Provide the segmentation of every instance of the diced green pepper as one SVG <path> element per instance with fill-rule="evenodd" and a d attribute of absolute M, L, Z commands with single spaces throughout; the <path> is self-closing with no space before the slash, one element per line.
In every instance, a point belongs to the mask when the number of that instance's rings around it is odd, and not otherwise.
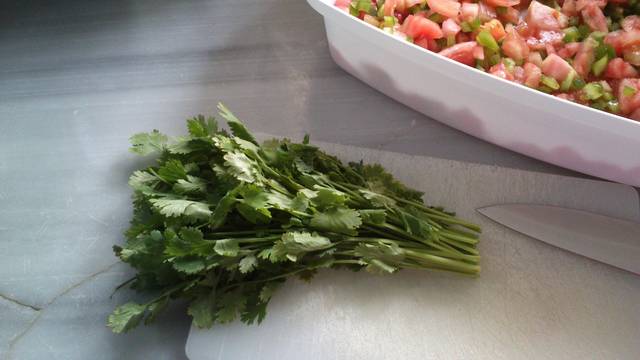
<path fill-rule="evenodd" d="M 455 36 L 453 35 L 448 35 L 446 39 L 446 46 L 449 47 L 454 45 L 455 43 Z"/>
<path fill-rule="evenodd" d="M 595 100 L 603 96 L 603 90 L 602 86 L 598 83 L 593 82 L 585 85 L 582 91 L 587 100 Z"/>
<path fill-rule="evenodd" d="M 592 68 L 593 73 L 595 76 L 599 76 L 602 74 L 606 67 L 609 61 L 608 56 L 605 56 L 593 63 Z"/>
<path fill-rule="evenodd" d="M 396 23 L 396 17 L 392 16 L 384 16 L 384 26 L 387 27 L 393 27 Z"/>
<path fill-rule="evenodd" d="M 412 43 L 414 43 L 414 39 L 412 37 L 408 36 L 406 36 L 406 41 Z"/>
<path fill-rule="evenodd" d="M 591 33 L 591 29 L 586 25 L 583 24 L 578 26 L 578 30 L 580 34 L 580 38 L 584 39 L 585 38 Z"/>
<path fill-rule="evenodd" d="M 464 32 L 472 32 L 472 30 L 471 26 L 468 22 L 464 21 L 460 23 L 461 30 Z"/>
<path fill-rule="evenodd" d="M 541 83 L 543 84 L 552 90 L 555 90 L 553 91 L 560 89 L 560 85 L 557 81 L 557 80 L 551 77 L 545 75 L 541 75 Z"/>
<path fill-rule="evenodd" d="M 496 53 L 492 53 L 488 58 L 489 60 L 489 64 L 492 66 L 497 64 L 500 63 L 501 59 L 500 54 Z"/>
<path fill-rule="evenodd" d="M 623 96 L 629 97 L 635 95 L 637 91 L 637 89 L 633 87 L 628 86 L 624 86 L 623 91 Z"/>
<path fill-rule="evenodd" d="M 568 20 L 568 25 L 572 27 L 576 27 L 579 23 L 579 18 L 577 17 L 569 17 Z M 577 28 L 576 29 L 577 31 Z"/>
<path fill-rule="evenodd" d="M 507 13 L 507 7 L 502 6 L 498 6 L 497 8 L 496 6 L 496 13 L 500 15 L 506 15 Z"/>
<path fill-rule="evenodd" d="M 619 104 L 617 100 L 611 100 L 607 102 L 607 108 L 610 112 L 615 113 L 619 113 L 620 111 Z"/>
<path fill-rule="evenodd" d="M 606 102 L 602 100 L 598 100 L 590 104 L 591 107 L 600 110 L 605 110 L 606 106 Z"/>
<path fill-rule="evenodd" d="M 612 93 L 608 91 L 605 91 L 603 94 L 603 98 L 605 101 L 609 101 L 614 99 L 614 97 Z"/>
<path fill-rule="evenodd" d="M 545 85 L 543 85 L 539 87 L 538 90 L 546 93 L 552 93 L 553 91 L 554 90 Z"/>
<path fill-rule="evenodd" d="M 563 42 L 568 43 L 575 42 L 579 41 L 580 37 L 580 33 L 577 27 L 573 26 L 563 30 L 564 33 Z"/>
<path fill-rule="evenodd" d="M 486 48 L 495 52 L 499 51 L 499 46 L 498 44 L 491 34 L 491 33 L 485 30 L 481 30 L 476 37 L 476 41 L 482 46 Z"/>
<path fill-rule="evenodd" d="M 351 4 L 358 12 L 363 11 L 367 13 L 371 10 L 371 6 L 372 4 L 370 0 L 353 0 Z"/>
<path fill-rule="evenodd" d="M 598 31 L 595 31 L 591 33 L 590 36 L 591 37 L 599 42 L 602 42 L 606 33 Z"/>
<path fill-rule="evenodd" d="M 560 90 L 564 92 L 568 91 L 570 90 L 575 78 L 576 78 L 577 74 L 575 70 L 572 70 L 562 82 L 560 86 Z"/>
<path fill-rule="evenodd" d="M 471 27 L 472 31 L 474 31 L 480 28 L 481 24 L 482 25 L 480 20 L 479 18 L 475 18 L 474 20 L 469 23 L 470 27 Z"/>
<path fill-rule="evenodd" d="M 583 89 L 586 84 L 584 80 L 578 77 L 573 80 L 572 87 L 573 89 L 578 90 Z"/>
<path fill-rule="evenodd" d="M 429 20 L 440 24 L 441 23 L 446 19 L 441 15 L 437 13 L 435 13 L 430 16 L 429 15 Z"/>
<path fill-rule="evenodd" d="M 513 59 L 509 58 L 503 58 L 502 61 L 505 66 L 509 72 L 513 72 L 514 68 L 516 65 L 515 61 Z"/>

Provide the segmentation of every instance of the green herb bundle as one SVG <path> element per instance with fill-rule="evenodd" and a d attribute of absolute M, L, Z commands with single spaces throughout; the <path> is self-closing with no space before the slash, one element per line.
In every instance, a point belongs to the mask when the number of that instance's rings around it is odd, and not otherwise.
<path fill-rule="evenodd" d="M 133 135 L 132 151 L 141 155 L 158 154 L 158 164 L 133 173 L 129 182 L 134 191 L 133 199 L 134 213 L 124 247 L 114 246 L 116 255 L 137 270 L 136 276 L 125 284 L 154 298 L 145 304 L 130 302 L 120 306 L 109 316 L 108 325 L 115 332 L 124 332 L 143 322 L 151 322 L 171 299 L 181 298 L 189 300 L 188 311 L 197 327 L 206 327 L 239 319 L 248 324 L 263 321 L 271 295 L 288 277 L 295 276 L 308 280 L 321 268 L 344 268 L 389 274 L 403 268 L 421 269 L 430 268 L 473 274 L 479 271 L 479 254 L 476 248 L 479 228 L 439 208 L 424 206 L 421 193 L 408 188 L 397 181 L 379 165 L 345 164 L 308 143 L 294 143 L 287 140 L 272 140 L 260 145 L 239 120 L 223 106 L 219 104 L 220 116 L 226 120 L 232 135 L 221 129 L 213 118 L 196 117 L 187 121 L 189 136 L 169 139 L 157 131 Z"/>

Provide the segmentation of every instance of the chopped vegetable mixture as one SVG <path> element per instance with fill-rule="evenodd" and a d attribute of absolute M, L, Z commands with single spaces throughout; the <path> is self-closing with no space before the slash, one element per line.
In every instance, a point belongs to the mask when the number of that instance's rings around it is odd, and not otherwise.
<path fill-rule="evenodd" d="M 640 15 L 640 0 L 553 0 L 549 1 L 507 0 L 336 0 L 336 6 L 372 25 L 424 48 L 502 78 L 551 94 L 560 98 L 640 121 L 640 80 L 638 70 L 640 63 Z"/>

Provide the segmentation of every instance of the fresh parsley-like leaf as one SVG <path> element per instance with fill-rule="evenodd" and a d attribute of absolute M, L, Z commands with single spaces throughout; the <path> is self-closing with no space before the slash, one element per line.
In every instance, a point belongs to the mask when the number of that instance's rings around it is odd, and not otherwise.
<path fill-rule="evenodd" d="M 257 258 L 253 255 L 249 255 L 245 257 L 239 262 L 239 271 L 244 274 L 252 272 L 257 266 L 258 265 Z"/>
<path fill-rule="evenodd" d="M 216 240 L 214 248 L 215 252 L 222 256 L 233 257 L 237 256 L 240 249 L 238 241 L 234 239 L 223 239 L 219 240 Z"/>
<path fill-rule="evenodd" d="M 218 108 L 222 117 L 226 120 L 234 135 L 239 138 L 248 141 L 257 145 L 258 143 L 253 136 L 239 119 L 228 109 L 222 103 L 218 103 Z"/>
<path fill-rule="evenodd" d="M 156 130 L 154 130 L 150 133 L 139 133 L 134 135 L 130 138 L 131 146 L 130 150 L 133 152 L 143 156 L 151 154 L 155 152 L 159 152 L 164 150 L 164 147 L 168 140 L 167 136 L 163 134 Z"/>
<path fill-rule="evenodd" d="M 355 210 L 343 207 L 335 207 L 337 208 L 332 208 L 325 211 L 316 213 L 311 219 L 310 224 L 314 229 L 350 235 L 356 234 L 356 230 L 362 223 L 359 213 Z"/>
<path fill-rule="evenodd" d="M 147 306 L 131 302 L 129 302 L 116 308 L 112 314 L 108 318 L 107 325 L 116 333 L 121 333 L 126 332 L 137 326 L 144 316 Z"/>

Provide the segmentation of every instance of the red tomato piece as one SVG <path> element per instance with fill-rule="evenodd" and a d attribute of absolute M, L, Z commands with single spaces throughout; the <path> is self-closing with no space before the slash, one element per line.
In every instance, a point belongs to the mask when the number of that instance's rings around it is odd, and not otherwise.
<path fill-rule="evenodd" d="M 604 8 L 607 4 L 607 0 L 576 0 L 576 7 L 577 11 L 580 11 L 589 5 L 592 4 L 600 8 Z"/>
<path fill-rule="evenodd" d="M 617 96 L 620 108 L 622 114 L 627 114 L 631 113 L 640 108 L 640 91 L 638 91 L 638 85 L 639 79 L 623 79 L 618 85 Z M 636 92 L 630 95 L 625 95 L 625 86 L 632 89 Z"/>
<path fill-rule="evenodd" d="M 582 77 L 586 77 L 589 73 L 594 60 L 595 49 L 598 45 L 597 41 L 591 38 L 587 38 L 587 39 L 580 43 L 580 46 L 576 54 L 573 64 L 574 68 L 578 74 Z"/>
<path fill-rule="evenodd" d="M 442 31 L 445 36 L 454 36 L 460 32 L 461 28 L 455 20 L 451 18 L 445 20 L 442 24 Z"/>
<path fill-rule="evenodd" d="M 640 45 L 640 30 L 636 30 L 634 29 L 630 31 L 625 31 L 621 37 L 619 46 L 623 49 L 627 47 L 636 45 Z"/>
<path fill-rule="evenodd" d="M 457 17 L 461 7 L 461 5 L 458 1 L 452 0 L 427 0 L 427 5 L 428 3 L 430 9 L 439 14 L 449 18 Z"/>
<path fill-rule="evenodd" d="M 577 52 L 579 50 L 581 43 L 579 42 L 571 42 L 573 43 L 568 43 L 566 44 L 560 49 L 556 52 L 558 56 L 562 57 L 564 59 L 572 58 Z"/>
<path fill-rule="evenodd" d="M 555 79 L 559 82 L 563 81 L 567 76 L 573 69 L 566 61 L 557 55 L 551 53 L 542 63 L 542 73 Z"/>
<path fill-rule="evenodd" d="M 495 65 L 494 65 L 490 68 L 488 72 L 493 75 L 507 80 L 512 81 L 515 79 L 513 74 L 510 72 L 508 70 L 505 66 L 503 62 L 501 62 Z"/>
<path fill-rule="evenodd" d="M 506 35 L 502 44 L 502 49 L 505 55 L 517 61 L 523 60 L 527 58 L 530 52 L 526 42 L 519 34 L 516 30 L 512 28 Z"/>
<path fill-rule="evenodd" d="M 640 109 L 637 109 L 633 111 L 629 116 L 632 120 L 640 121 Z"/>
<path fill-rule="evenodd" d="M 576 1 L 574 0 L 565 0 L 563 4 L 562 5 L 562 13 L 568 16 L 576 16 L 578 15 L 578 11 L 576 5 Z"/>
<path fill-rule="evenodd" d="M 466 3 L 462 3 L 460 12 L 460 20 L 463 21 L 471 21 L 479 17 L 479 5 L 476 3 L 468 3 L 464 2 Z"/>
<path fill-rule="evenodd" d="M 537 88 L 539 85 L 542 73 L 541 68 L 537 65 L 528 61 L 523 67 L 524 71 L 524 79 L 523 84 L 529 87 Z"/>
<path fill-rule="evenodd" d="M 519 22 L 519 18 L 520 12 L 516 9 L 513 7 L 506 7 L 506 11 L 502 14 L 498 14 L 498 17 L 503 21 L 507 23 L 517 24 Z"/>
<path fill-rule="evenodd" d="M 533 51 L 534 52 L 530 52 L 528 57 L 527 60 L 527 61 L 532 63 L 541 68 L 543 60 L 541 55 L 539 52 Z"/>
<path fill-rule="evenodd" d="M 423 37 L 431 39 L 435 39 L 442 38 L 443 34 L 442 30 L 438 24 L 428 19 L 422 17 L 418 17 L 413 15 L 409 15 L 405 20 L 400 29 L 400 30 L 413 39 L 417 39 Z"/>
<path fill-rule="evenodd" d="M 615 79 L 633 78 L 638 76 L 638 72 L 632 65 L 620 58 L 617 58 L 610 60 L 604 73 L 604 78 Z"/>
<path fill-rule="evenodd" d="M 489 31 L 495 40 L 499 41 L 503 39 L 505 37 L 506 33 L 504 28 L 502 24 L 499 20 L 495 19 L 492 19 L 481 26 L 482 29 Z"/>
<path fill-rule="evenodd" d="M 621 26 L 625 31 L 640 30 L 640 17 L 636 15 L 632 15 L 624 18 L 621 23 Z"/>
<path fill-rule="evenodd" d="M 505 7 L 509 7 L 518 5 L 520 2 L 520 0 L 486 0 L 486 3 L 494 7 L 499 7 L 497 6 Z"/>
<path fill-rule="evenodd" d="M 473 50 L 473 57 L 478 60 L 483 60 L 485 59 L 484 52 L 484 48 L 481 46 L 476 46 Z"/>
<path fill-rule="evenodd" d="M 558 31 L 568 26 L 568 17 L 555 9 L 533 0 L 530 5 L 526 16 L 526 20 L 529 25 L 540 30 L 556 30 Z"/>
<path fill-rule="evenodd" d="M 398 1 L 399 2 L 403 0 L 386 0 L 383 6 L 383 14 L 386 16 L 395 16 L 395 12 L 397 5 Z"/>
<path fill-rule="evenodd" d="M 608 32 L 608 27 L 607 23 L 606 18 L 602 11 L 594 2 L 588 4 L 581 10 L 581 14 L 584 22 L 594 31 Z"/>
<path fill-rule="evenodd" d="M 335 5 L 337 7 L 343 10 L 344 10 L 348 11 L 351 1 L 349 0 L 336 0 Z"/>
<path fill-rule="evenodd" d="M 439 52 L 439 54 L 452 59 L 459 62 L 469 65 L 474 65 L 474 60 L 473 53 L 475 48 L 477 44 L 475 41 L 470 41 L 466 42 L 460 43 L 454 45 Z"/>
<path fill-rule="evenodd" d="M 562 32 L 552 31 L 541 31 L 538 33 L 538 37 L 527 37 L 526 41 L 531 50 L 546 50 L 546 45 L 549 44 L 556 46 L 561 45 L 563 42 L 564 35 Z"/>
<path fill-rule="evenodd" d="M 614 31 L 609 33 L 605 36 L 604 41 L 607 44 L 612 46 L 616 52 L 616 54 L 621 55 L 622 53 L 623 43 L 625 35 L 625 32 L 618 30 L 619 31 Z"/>

